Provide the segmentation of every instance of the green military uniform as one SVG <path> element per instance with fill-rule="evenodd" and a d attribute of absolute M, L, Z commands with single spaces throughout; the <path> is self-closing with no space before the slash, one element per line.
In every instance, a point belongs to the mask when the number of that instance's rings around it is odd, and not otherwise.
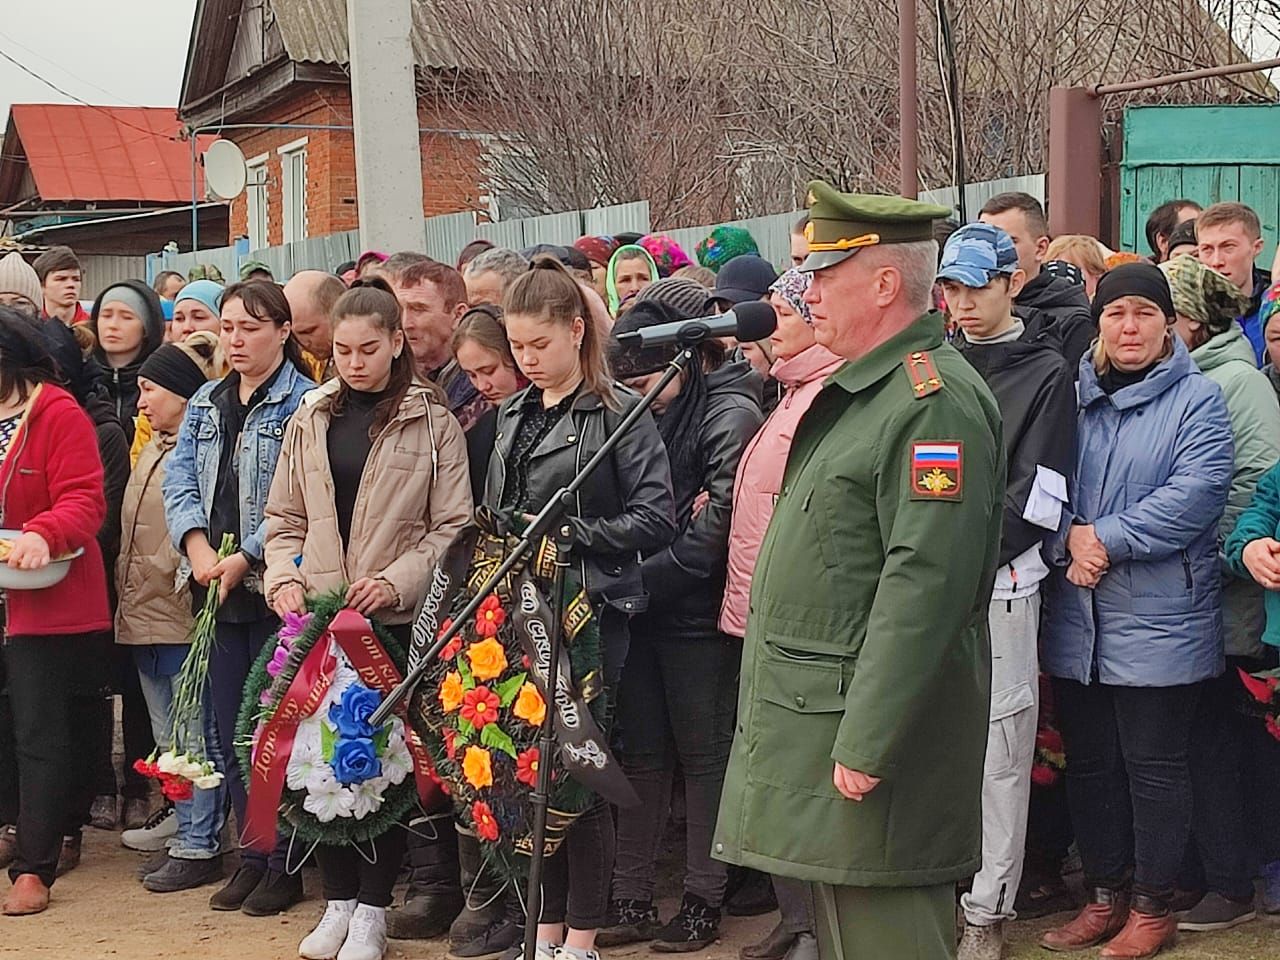
<path fill-rule="evenodd" d="M 981 377 L 944 339 L 941 316 L 930 313 L 831 376 L 796 430 L 779 499 L 757 561 L 741 670 L 738 726 L 724 786 L 713 852 L 721 860 L 813 882 L 823 960 L 931 960 L 955 955 L 954 882 L 978 871 L 981 845 L 980 798 L 989 711 L 990 658 L 985 618 L 997 560 L 1005 470 L 999 409 Z M 931 221 L 946 211 L 898 198 L 853 198 L 816 183 L 811 188 L 811 252 L 805 268 L 826 270 L 869 244 L 931 238 Z M 858 803 L 842 797 L 833 784 L 833 762 L 883 780 Z"/>

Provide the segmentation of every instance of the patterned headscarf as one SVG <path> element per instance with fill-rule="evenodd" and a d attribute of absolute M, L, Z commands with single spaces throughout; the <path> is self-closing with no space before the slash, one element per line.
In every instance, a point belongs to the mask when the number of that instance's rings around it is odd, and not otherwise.
<path fill-rule="evenodd" d="M 1168 280 L 1176 312 L 1207 326 L 1212 333 L 1220 333 L 1228 329 L 1232 324 L 1248 307 L 1248 299 L 1231 280 L 1189 255 L 1183 254 L 1159 265 Z"/>
<path fill-rule="evenodd" d="M 759 255 L 758 245 L 750 233 L 744 228 L 726 225 L 721 225 L 712 230 L 711 234 L 696 246 L 696 255 L 699 263 L 717 273 L 724 264 L 735 257 L 746 254 Z"/>
<path fill-rule="evenodd" d="M 619 245 L 617 241 L 611 236 L 584 236 L 579 238 L 574 242 L 573 246 L 587 257 L 594 264 L 607 267 L 611 257 Z"/>
<path fill-rule="evenodd" d="M 1264 294 L 1261 300 L 1259 315 L 1259 326 L 1264 332 L 1269 321 L 1280 316 L 1280 281 L 1272 285 Z"/>
<path fill-rule="evenodd" d="M 649 234 L 639 240 L 639 245 L 648 251 L 656 264 L 662 278 L 670 277 L 676 270 L 694 263 L 687 254 L 671 237 L 664 234 Z"/>
<path fill-rule="evenodd" d="M 641 259 L 646 262 L 648 268 L 651 282 L 659 279 L 658 269 L 650 253 L 639 245 L 624 245 L 617 248 L 611 257 L 608 266 L 606 282 L 607 302 L 610 314 L 616 317 L 621 304 L 616 285 L 616 272 L 619 261 L 625 259 Z"/>
<path fill-rule="evenodd" d="M 771 293 L 776 293 L 783 298 L 800 317 L 808 324 L 812 323 L 810 308 L 803 298 L 811 284 L 813 275 L 811 272 L 802 272 L 794 267 L 786 271 L 769 288 Z"/>

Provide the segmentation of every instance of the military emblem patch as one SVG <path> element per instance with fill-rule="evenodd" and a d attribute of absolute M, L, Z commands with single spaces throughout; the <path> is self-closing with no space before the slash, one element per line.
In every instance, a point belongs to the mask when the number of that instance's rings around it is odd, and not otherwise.
<path fill-rule="evenodd" d="M 912 499 L 934 499 L 961 500 L 963 491 L 963 443 L 958 441 L 917 441 L 912 443 L 911 458 L 911 487 Z"/>

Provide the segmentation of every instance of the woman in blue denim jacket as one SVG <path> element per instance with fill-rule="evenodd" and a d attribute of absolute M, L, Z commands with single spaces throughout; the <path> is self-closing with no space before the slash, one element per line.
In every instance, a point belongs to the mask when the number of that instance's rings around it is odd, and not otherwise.
<path fill-rule="evenodd" d="M 221 339 L 231 371 L 224 379 L 203 386 L 191 397 L 163 483 L 166 519 L 171 539 L 190 562 L 195 607 L 203 607 L 209 582 L 217 579 L 221 598 L 209 671 L 210 694 L 221 754 L 238 824 L 243 824 L 247 802 L 246 781 L 239 768 L 234 747 L 235 725 L 246 677 L 261 648 L 279 625 L 263 598 L 261 586 L 266 503 L 288 421 L 314 382 L 307 378 L 299 344 L 292 335 L 290 309 L 280 286 L 255 280 L 226 288 L 221 305 Z M 245 849 L 237 875 L 209 901 L 213 910 L 242 910 L 251 915 L 274 915 L 302 899 L 301 876 L 286 872 L 287 838 L 282 838 L 269 858 Z M 227 532 L 234 535 L 237 552 L 219 561 L 216 548 Z"/>

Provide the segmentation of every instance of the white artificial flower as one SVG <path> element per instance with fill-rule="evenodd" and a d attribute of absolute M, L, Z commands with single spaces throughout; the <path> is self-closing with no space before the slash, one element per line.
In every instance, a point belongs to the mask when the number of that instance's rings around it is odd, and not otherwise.
<path fill-rule="evenodd" d="M 330 652 L 337 659 L 337 666 L 333 680 L 317 711 L 317 715 L 326 716 L 331 705 L 340 701 L 343 692 L 354 683 L 359 681 L 358 673 L 354 669 L 339 646 L 334 641 L 330 641 Z"/>
<path fill-rule="evenodd" d="M 309 792 L 303 803 L 304 809 L 316 816 L 320 822 L 327 823 L 339 816 L 350 817 L 355 803 L 355 798 L 351 791 L 340 787 L 334 792 L 313 793 Z"/>
<path fill-rule="evenodd" d="M 356 819 L 360 819 L 377 810 L 383 803 L 382 791 L 386 785 L 386 778 L 376 777 L 353 786 L 351 789 L 354 799 L 352 814 Z"/>
<path fill-rule="evenodd" d="M 212 772 L 198 777 L 193 780 L 193 783 L 196 788 L 208 790 L 219 788 L 225 776 L 220 772 Z"/>
<path fill-rule="evenodd" d="M 328 765 L 323 763 L 321 756 L 321 746 L 319 722 L 312 724 L 308 719 L 299 729 L 288 763 L 286 775 L 286 782 L 290 790 L 303 790 L 319 764 L 328 769 Z"/>
<path fill-rule="evenodd" d="M 336 780 L 331 766 L 324 762 L 314 765 L 304 784 L 305 791 L 311 795 L 325 795 L 337 792 L 345 788 Z"/>
<path fill-rule="evenodd" d="M 413 760 L 402 733 L 402 725 L 397 717 L 394 726 L 389 737 L 386 748 L 381 758 L 382 775 L 390 784 L 399 785 L 413 770 Z"/>

